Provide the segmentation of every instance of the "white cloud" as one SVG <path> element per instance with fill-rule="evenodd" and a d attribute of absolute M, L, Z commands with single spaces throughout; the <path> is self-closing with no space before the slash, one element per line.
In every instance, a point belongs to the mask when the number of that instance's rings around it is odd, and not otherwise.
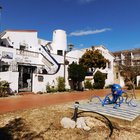
<path fill-rule="evenodd" d="M 112 30 L 110 29 L 112 28 L 103 28 L 103 29 L 89 30 L 83 30 L 72 32 L 68 35 L 73 36 L 84 36 L 93 34 L 97 34 L 102 33 L 108 31 Z"/>
<path fill-rule="evenodd" d="M 80 47 L 83 47 L 85 45 L 83 44 L 79 44 Z"/>

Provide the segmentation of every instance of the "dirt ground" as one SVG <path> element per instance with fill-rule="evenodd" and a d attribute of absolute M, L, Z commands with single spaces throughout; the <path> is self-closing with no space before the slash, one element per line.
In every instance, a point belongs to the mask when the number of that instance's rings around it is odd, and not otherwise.
<path fill-rule="evenodd" d="M 63 117 L 67 117 L 71 118 L 73 115 L 73 110 L 69 108 L 71 106 L 75 103 L 71 102 L 70 103 L 57 105 L 52 105 L 47 107 L 43 107 L 12 112 L 10 113 L 1 114 L 0 117 L 0 140 L 105 140 L 107 137 L 110 131 L 104 120 L 96 116 L 94 120 L 95 124 L 93 128 L 89 131 L 85 131 L 77 128 L 71 129 L 67 129 L 62 127 L 60 123 L 60 122 Z M 114 130 L 110 140 L 139 140 L 140 138 L 140 117 L 133 126 L 125 126 L 117 124 L 112 122 L 114 127 Z M 85 102 L 86 100 L 82 101 L 79 102 Z"/>

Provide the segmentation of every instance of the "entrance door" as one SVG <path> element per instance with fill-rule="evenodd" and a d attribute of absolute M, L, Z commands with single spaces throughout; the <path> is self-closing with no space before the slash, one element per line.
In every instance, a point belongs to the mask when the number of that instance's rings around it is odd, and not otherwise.
<path fill-rule="evenodd" d="M 18 66 L 19 76 L 19 92 L 28 91 L 28 92 L 32 91 L 32 75 L 36 68 L 35 66 L 28 66 L 20 65 Z"/>

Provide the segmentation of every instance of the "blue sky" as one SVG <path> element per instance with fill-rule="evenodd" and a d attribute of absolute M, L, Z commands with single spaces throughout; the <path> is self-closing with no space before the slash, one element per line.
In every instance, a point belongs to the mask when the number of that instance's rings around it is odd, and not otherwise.
<path fill-rule="evenodd" d="M 86 48 L 95 45 L 103 45 L 111 51 L 116 51 L 123 50 L 127 49 L 140 48 L 140 0 L 0 0 L 0 6 L 2 6 L 1 15 L 1 31 L 8 29 L 34 29 L 38 31 L 38 37 L 48 40 L 52 40 L 52 34 L 53 30 L 58 29 L 62 29 L 66 31 L 68 36 L 68 43 L 73 43 L 76 49 Z"/>

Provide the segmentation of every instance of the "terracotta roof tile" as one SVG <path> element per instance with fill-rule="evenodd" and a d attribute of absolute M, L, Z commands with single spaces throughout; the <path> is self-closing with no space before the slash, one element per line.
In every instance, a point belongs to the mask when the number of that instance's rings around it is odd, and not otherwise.
<path fill-rule="evenodd" d="M 9 29 L 5 31 L 17 32 L 37 32 L 37 30 L 15 30 Z"/>

